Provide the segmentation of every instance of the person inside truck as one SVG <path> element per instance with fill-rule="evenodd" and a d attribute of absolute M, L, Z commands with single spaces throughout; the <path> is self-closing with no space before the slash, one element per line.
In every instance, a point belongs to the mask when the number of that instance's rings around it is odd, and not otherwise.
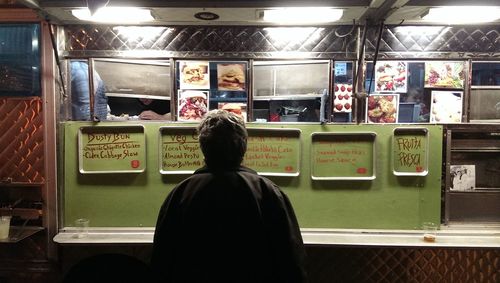
<path fill-rule="evenodd" d="M 103 81 L 100 77 L 98 73 L 94 71 L 93 75 L 94 95 L 94 117 L 91 117 L 90 112 L 90 102 L 89 69 L 87 61 L 79 61 L 75 60 L 70 62 L 71 82 L 71 113 L 72 120 L 79 121 L 89 121 L 94 119 L 102 120 L 106 120 L 108 109 L 108 100 L 105 94 L 105 86 Z"/>

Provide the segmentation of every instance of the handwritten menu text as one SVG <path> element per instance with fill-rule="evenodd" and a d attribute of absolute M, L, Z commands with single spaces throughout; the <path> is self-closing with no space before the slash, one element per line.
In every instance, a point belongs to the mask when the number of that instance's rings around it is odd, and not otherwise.
<path fill-rule="evenodd" d="M 173 172 L 177 172 L 190 173 L 204 165 L 203 156 L 198 141 L 198 137 L 194 128 L 163 128 L 162 131 L 161 141 L 162 157 L 161 161 L 162 163 L 162 173 Z"/>
<path fill-rule="evenodd" d="M 145 163 L 144 134 L 142 127 L 93 127 L 85 127 L 81 129 L 79 140 L 80 148 L 80 168 L 82 172 L 103 172 L 140 171 L 144 170 Z"/>
<path fill-rule="evenodd" d="M 368 179 L 374 177 L 373 159 L 374 149 L 373 151 L 374 138 L 370 135 L 365 135 L 358 136 L 354 134 L 348 135 L 326 134 L 313 134 L 312 151 L 312 175 L 313 179 L 341 179 L 364 178 Z"/>
<path fill-rule="evenodd" d="M 247 150 L 243 164 L 248 167 L 253 169 L 260 173 L 279 174 L 298 174 L 300 141 L 297 136 L 286 136 L 288 135 L 278 136 L 272 135 L 266 136 L 266 132 L 262 132 L 249 136 Z"/>
<path fill-rule="evenodd" d="M 395 131 L 393 144 L 394 152 L 394 169 L 396 172 L 419 173 L 426 171 L 426 164 L 427 160 L 426 153 L 426 132 L 412 129 L 406 130 L 400 129 Z"/>
<path fill-rule="evenodd" d="M 254 129 L 250 128 L 247 146 L 247 151 L 242 164 L 255 170 L 259 173 L 265 175 L 298 175 L 300 150 L 300 131 L 296 130 L 286 130 Z M 197 134 L 195 128 L 183 127 L 163 127 L 161 130 L 161 173 L 167 174 L 172 173 L 191 173 L 204 165 L 204 157 L 200 148 Z"/>

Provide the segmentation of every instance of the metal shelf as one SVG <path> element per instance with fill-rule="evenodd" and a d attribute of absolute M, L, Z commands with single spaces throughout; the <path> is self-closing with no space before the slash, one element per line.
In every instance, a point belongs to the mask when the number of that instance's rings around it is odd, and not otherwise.
<path fill-rule="evenodd" d="M 494 194 L 500 193 L 500 188 L 476 188 L 473 190 L 464 191 L 452 190 L 448 190 L 447 192 L 451 194 L 485 194 L 496 193 Z"/>
<path fill-rule="evenodd" d="M 247 103 L 247 99 L 246 97 L 240 98 L 236 97 L 228 98 L 223 98 L 220 97 L 216 98 L 211 98 L 210 97 L 209 102 L 236 102 Z"/>
<path fill-rule="evenodd" d="M 321 98 L 322 94 L 306 94 L 302 95 L 297 95 L 277 96 L 254 96 L 253 99 L 255 101 L 260 101 L 279 100 L 312 100 L 316 99 Z"/>
<path fill-rule="evenodd" d="M 479 153 L 483 152 L 487 153 L 488 152 L 500 152 L 500 148 L 453 148 L 452 147 L 451 152 L 475 152 Z"/>
<path fill-rule="evenodd" d="M 16 243 L 31 236 L 40 231 L 44 230 L 44 228 L 42 227 L 28 226 L 26 227 L 10 226 L 9 237 L 6 239 L 0 239 L 0 244 L 3 243 Z"/>
<path fill-rule="evenodd" d="M 169 100 L 171 99 L 170 96 L 159 96 L 143 94 L 127 93 L 118 93 L 108 92 L 107 91 L 106 96 L 111 97 L 134 98 L 143 98 L 161 100 Z"/>

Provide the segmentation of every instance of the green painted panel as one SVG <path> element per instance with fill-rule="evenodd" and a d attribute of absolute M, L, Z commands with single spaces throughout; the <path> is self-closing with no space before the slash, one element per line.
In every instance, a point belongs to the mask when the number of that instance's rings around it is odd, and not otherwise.
<path fill-rule="evenodd" d="M 290 197 L 301 227 L 306 228 L 402 229 L 417 229 L 426 221 L 439 223 L 441 210 L 442 125 L 417 126 L 428 130 L 428 174 L 424 176 L 397 176 L 393 174 L 393 131 L 399 125 L 371 125 L 267 124 L 248 123 L 248 128 L 265 128 L 300 129 L 301 143 L 299 176 L 268 176 Z M 90 225 L 97 227 L 154 227 L 159 209 L 166 196 L 177 183 L 189 176 L 185 174 L 160 174 L 162 160 L 160 127 L 196 126 L 191 124 L 152 122 L 141 122 L 144 127 L 146 139 L 146 169 L 143 173 L 119 174 L 81 174 L 78 169 L 78 133 L 80 127 L 96 125 L 90 122 L 66 122 L 61 125 L 64 145 L 61 151 L 63 164 L 61 202 L 63 217 L 63 226 L 72 226 L 75 219 L 84 217 L 90 219 Z M 372 132 L 376 133 L 374 162 L 376 169 L 376 180 L 312 180 L 311 175 L 311 135 L 318 132 L 327 133 L 339 133 Z M 98 127 L 116 125 L 116 122 L 100 122 Z"/>

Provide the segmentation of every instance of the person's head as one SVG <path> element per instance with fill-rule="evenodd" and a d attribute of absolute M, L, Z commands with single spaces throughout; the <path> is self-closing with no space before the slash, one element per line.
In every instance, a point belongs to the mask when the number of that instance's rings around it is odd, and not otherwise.
<path fill-rule="evenodd" d="M 222 110 L 214 110 L 209 112 L 200 123 L 198 127 L 199 139 L 200 146 L 205 158 L 206 165 L 210 168 L 221 169 L 225 169 L 238 167 L 241 163 L 245 154 L 247 147 L 247 140 L 248 134 L 243 120 L 235 114 Z"/>
<path fill-rule="evenodd" d="M 153 101 L 153 99 L 145 98 L 139 98 L 139 101 L 144 105 L 148 105 L 152 103 Z"/>

